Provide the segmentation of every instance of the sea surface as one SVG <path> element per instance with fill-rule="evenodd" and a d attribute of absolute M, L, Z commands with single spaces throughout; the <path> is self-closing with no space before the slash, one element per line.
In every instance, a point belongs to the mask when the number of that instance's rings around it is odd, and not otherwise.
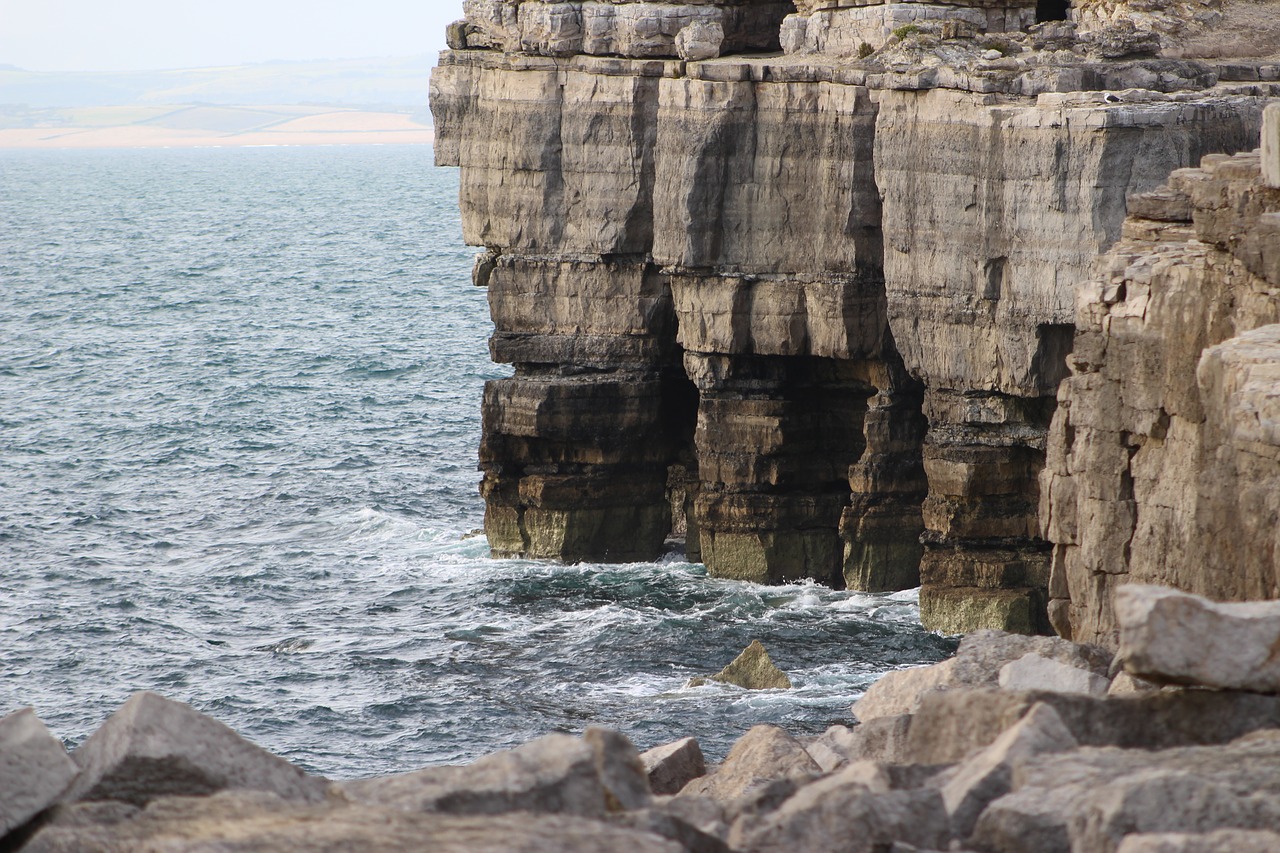
<path fill-rule="evenodd" d="M 456 171 L 434 168 L 427 146 L 178 149 L 174 150 L 0 152 L 0 715 L 29 704 L 70 747 L 83 740 L 135 690 L 151 690 L 191 704 L 310 771 L 344 779 L 467 760 L 548 733 L 601 725 L 622 729 L 643 749 L 692 733 L 714 759 L 752 724 L 768 722 L 808 735 L 850 718 L 849 705 L 882 672 L 944 658 L 955 644 L 920 629 L 915 594 L 866 595 L 801 584 L 772 588 L 716 579 L 675 552 L 655 563 L 615 566 L 490 559 L 484 539 L 476 466 L 482 385 L 509 372 L 488 360 L 486 295 L 468 282 L 473 253 L 460 242 Z M 687 688 L 688 678 L 716 671 L 757 638 L 798 685 L 791 691 L 749 692 L 721 685 Z"/>

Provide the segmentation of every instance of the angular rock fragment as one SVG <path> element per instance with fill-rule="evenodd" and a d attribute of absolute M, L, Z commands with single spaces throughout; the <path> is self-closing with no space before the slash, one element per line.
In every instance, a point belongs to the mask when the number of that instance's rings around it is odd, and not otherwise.
<path fill-rule="evenodd" d="M 29 707 L 12 713 L 0 720 L 0 838 L 23 824 L 55 802 L 72 781 L 78 770 L 59 740 L 54 737 Z"/>
<path fill-rule="evenodd" d="M 637 830 L 676 842 L 685 853 L 730 853 L 730 848 L 716 835 L 703 831 L 687 821 L 661 810 L 653 809 L 642 809 L 635 811 L 629 811 L 611 815 L 607 821 L 612 825 Z"/>
<path fill-rule="evenodd" d="M 1122 586 L 1115 593 L 1115 611 L 1120 630 L 1119 658 L 1129 673 L 1151 681 L 1273 693 L 1280 693 L 1280 658 L 1275 654 L 1280 645 L 1280 602 L 1255 602 L 1219 604 L 1202 597 L 1167 588 L 1137 584 Z"/>
<path fill-rule="evenodd" d="M 1030 653 L 1005 665 L 999 671 L 999 686 L 1003 689 L 1017 691 L 1035 690 L 1101 696 L 1106 695 L 1111 683 L 1104 677 L 1084 669 L 1063 664 L 1034 653 Z"/>
<path fill-rule="evenodd" d="M 741 839 L 731 836 L 733 847 L 755 853 L 793 853 L 800 850 L 813 851 L 837 850 L 870 853 L 884 849 L 896 841 L 927 848 L 943 848 L 949 845 L 950 836 L 946 814 L 938 791 L 925 789 L 913 791 L 873 792 L 860 782 L 864 775 L 859 767 L 853 766 L 802 788 L 775 811 L 743 834 Z"/>
<path fill-rule="evenodd" d="M 805 746 L 807 752 L 824 773 L 830 772 L 855 760 L 859 757 L 861 741 L 854 729 L 841 725 L 834 725 Z"/>
<path fill-rule="evenodd" d="M 283 800 L 267 793 L 236 791 L 203 798 L 161 798 L 131 820 L 116 823 L 45 827 L 24 850 L 36 853 L 135 853 L 142 850 L 188 853 L 234 850 L 238 853 L 313 853 L 317 851 L 360 851 L 364 853 L 402 853 L 407 850 L 428 850 L 434 853 L 556 853 L 569 850 L 582 853 L 683 853 L 684 845 L 652 833 L 570 815 L 521 814 L 511 815 L 423 815 L 363 804 L 309 804 Z"/>
<path fill-rule="evenodd" d="M 723 28 L 718 22 L 708 21 L 695 21 L 680 30 L 675 39 L 675 47 L 680 58 L 689 61 L 698 61 L 715 58 L 720 56 L 725 36 Z"/>
<path fill-rule="evenodd" d="M 288 800 L 315 802 L 325 800 L 331 783 L 321 778 L 310 776 L 291 764 L 251 743 L 229 728 L 185 705 L 145 691 L 135 694 L 71 755 L 82 772 L 61 798 L 65 803 L 80 800 L 119 800 L 141 806 L 160 796 L 202 796 L 226 789 L 246 789 L 270 792 Z"/>
<path fill-rule="evenodd" d="M 792 685 L 788 676 L 774 665 L 766 649 L 758 640 L 753 640 L 749 646 L 733 661 L 718 673 L 710 676 L 708 680 L 731 684 L 748 689 L 791 689 Z M 691 679 L 690 686 L 698 686 L 703 683 L 703 679 Z"/>
<path fill-rule="evenodd" d="M 805 750 L 802 744 L 780 728 L 764 725 L 754 727 L 735 743 L 722 765 L 712 774 L 692 781 L 680 792 L 680 796 L 706 796 L 723 805 L 728 805 L 774 781 L 788 779 L 807 779 L 820 774 L 821 770 Z"/>
<path fill-rule="evenodd" d="M 659 795 L 675 794 L 693 779 L 706 775 L 706 766 L 704 757 L 696 738 L 689 737 L 654 748 L 641 754 L 640 758 L 653 793 Z"/>
<path fill-rule="evenodd" d="M 933 691 L 962 687 L 997 686 L 1001 667 L 1030 654 L 1105 678 L 1111 661 L 1111 654 L 1098 646 L 1080 645 L 1059 638 L 1035 637 L 984 630 L 965 635 L 954 657 L 933 666 L 891 672 L 874 683 L 853 707 L 853 713 L 864 722 L 877 717 L 914 713 L 923 697 Z"/>
<path fill-rule="evenodd" d="M 583 734 L 583 741 L 592 749 L 595 756 L 596 769 L 605 791 L 606 807 L 608 811 L 634 810 L 647 808 L 651 803 L 652 797 L 645 767 L 634 745 L 625 735 L 613 730 L 589 726 Z"/>
<path fill-rule="evenodd" d="M 1015 725 L 1002 734 L 995 742 L 960 766 L 957 773 L 942 787 L 941 791 L 951 822 L 952 832 L 961 839 L 969 836 L 979 815 L 988 803 L 1009 792 L 1015 768 L 1041 754 L 1066 751 L 1077 747 L 1077 742 L 1055 711 L 1049 705 L 1037 704 Z"/>
<path fill-rule="evenodd" d="M 461 815 L 492 815 L 518 811 L 601 817 L 608 812 L 609 796 L 597 760 L 597 752 L 588 742 L 563 734 L 550 734 L 511 750 L 494 753 L 465 766 L 434 767 L 400 775 L 341 783 L 340 789 L 351 801 L 415 812 L 436 812 Z"/>
<path fill-rule="evenodd" d="M 1240 830 L 1228 829 L 1205 833 L 1175 833 L 1137 834 L 1126 836 L 1116 853 L 1274 853 L 1280 849 L 1280 833 L 1264 830 Z"/>
<path fill-rule="evenodd" d="M 1274 103 L 1267 106 L 1264 111 L 1264 120 L 1261 144 L 1262 170 L 1264 182 L 1269 186 L 1275 188 L 1280 188 L 1280 103 Z"/>

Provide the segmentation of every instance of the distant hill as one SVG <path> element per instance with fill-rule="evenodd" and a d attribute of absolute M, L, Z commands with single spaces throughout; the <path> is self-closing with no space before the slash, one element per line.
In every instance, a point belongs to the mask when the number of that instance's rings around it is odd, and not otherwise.
<path fill-rule="evenodd" d="M 0 105 L 38 110 L 111 106 L 193 104 L 253 106 L 258 105 L 303 104 L 367 108 L 425 108 L 433 56 L 423 55 L 403 58 L 277 62 L 238 66 L 135 72 L 34 72 L 0 64 Z"/>

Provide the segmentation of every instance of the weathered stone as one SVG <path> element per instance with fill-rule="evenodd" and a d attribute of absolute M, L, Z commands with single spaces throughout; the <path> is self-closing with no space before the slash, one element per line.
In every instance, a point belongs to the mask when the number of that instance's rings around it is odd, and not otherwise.
<path fill-rule="evenodd" d="M 270 792 L 291 801 L 314 802 L 325 800 L 331 783 L 310 775 L 247 741 L 226 726 L 185 705 L 149 692 L 137 692 L 71 755 L 81 772 L 62 796 L 62 801 L 119 800 L 141 806 L 160 796 L 198 796 L 228 789 L 245 789 Z"/>
<path fill-rule="evenodd" d="M 257 792 L 227 792 L 204 798 L 162 797 L 132 819 L 102 824 L 46 827 L 23 849 L 37 853 L 79 853 L 87 850 L 115 853 L 155 850 L 189 853 L 230 850 L 246 853 L 279 853 L 358 850 L 373 853 L 398 853 L 405 850 L 429 850 L 441 853 L 546 853 L 569 850 L 591 853 L 616 853 L 621 849 L 637 853 L 678 853 L 686 849 L 680 843 L 646 832 L 563 814 L 463 815 L 417 814 L 365 804 L 304 804 Z"/>
<path fill-rule="evenodd" d="M 622 797 L 611 793 L 601 776 L 600 752 L 585 740 L 553 733 L 511 750 L 493 753 L 467 766 L 434 767 L 395 776 L 381 777 L 342 783 L 339 788 L 353 802 L 408 811 L 453 814 L 492 815 L 518 811 L 599 817 L 620 807 Z"/>
<path fill-rule="evenodd" d="M 1264 121 L 1261 148 L 1263 179 L 1268 186 L 1275 188 L 1280 188 L 1280 103 L 1268 105 L 1264 112 Z"/>
<path fill-rule="evenodd" d="M 53 736 L 30 708 L 14 711 L 0 720 L 0 838 L 22 825 L 55 802 L 72 781 L 79 769 L 67 754 L 61 742 Z"/>
<path fill-rule="evenodd" d="M 790 853 L 797 850 L 844 850 L 871 853 L 899 841 L 923 847 L 946 847 L 950 836 L 945 812 L 939 793 L 933 790 L 874 792 L 860 783 L 861 769 L 856 765 L 804 787 L 735 842 L 734 847 L 755 853 Z"/>
<path fill-rule="evenodd" d="M 1107 692 L 1108 696 L 1122 696 L 1150 692 L 1160 689 L 1160 686 L 1121 671 L 1112 680 Z"/>
<path fill-rule="evenodd" d="M 689 61 L 698 61 L 715 58 L 720 56 L 725 36 L 723 28 L 719 22 L 695 21 L 680 30 L 675 39 L 675 49 L 680 58 Z"/>
<path fill-rule="evenodd" d="M 854 730 L 842 725 L 833 725 L 812 741 L 806 744 L 805 749 L 824 774 L 828 773 L 860 758 L 861 740 Z"/>
<path fill-rule="evenodd" d="M 1204 833 L 1140 833 L 1126 836 L 1117 849 L 1117 853 L 1273 853 L 1280 848 L 1280 833 L 1264 830 L 1248 830 L 1227 829 Z"/>
<path fill-rule="evenodd" d="M 1013 792 L 993 802 L 981 815 L 969 844 L 979 850 L 1000 853 L 1033 850 L 1051 853 L 1083 850 L 1113 853 L 1127 834 L 1173 832 L 1205 833 L 1220 829 L 1271 829 L 1280 817 L 1280 781 L 1274 772 L 1274 762 L 1280 753 L 1280 738 L 1268 731 L 1222 747 L 1173 749 L 1157 752 L 1111 749 L 1082 749 L 1075 752 L 1046 756 L 1023 765 L 1013 776 Z"/>
<path fill-rule="evenodd" d="M 722 839 L 728 836 L 729 826 L 725 808 L 710 797 L 690 794 L 682 796 L 662 796 L 655 798 L 654 809 L 668 815 L 708 835 Z"/>
<path fill-rule="evenodd" d="M 605 792 L 606 810 L 611 812 L 646 809 L 651 805 L 652 798 L 647 769 L 635 747 L 626 736 L 614 730 L 588 726 L 583 735 L 583 741 L 593 750 L 596 768 Z"/>
<path fill-rule="evenodd" d="M 875 717 L 860 723 L 854 730 L 857 741 L 857 757 L 861 759 L 895 764 L 906 763 L 906 744 L 912 717 L 908 714 Z"/>
<path fill-rule="evenodd" d="M 1273 296 L 1280 279 L 1280 245 L 1268 219 L 1280 211 L 1280 196 L 1262 184 L 1259 155 L 1206 156 L 1198 169 L 1181 169 L 1170 175 L 1167 192 L 1190 199 L 1188 222 L 1164 224 L 1130 217 L 1122 238 L 1100 262 L 1094 277 L 1080 289 L 1072 375 L 1062 384 L 1042 484 L 1042 512 L 1046 534 L 1055 544 L 1050 584 L 1058 630 L 1074 639 L 1115 646 L 1119 640 L 1112 598 L 1123 584 L 1160 584 L 1224 601 L 1280 598 L 1280 551 L 1273 547 L 1280 525 L 1280 495 L 1273 487 L 1280 472 L 1280 434 L 1273 392 L 1280 355 L 1280 301 Z"/>
<path fill-rule="evenodd" d="M 1000 669 L 999 684 L 1001 688 L 1014 691 L 1048 691 L 1103 696 L 1108 693 L 1110 682 L 1105 678 L 1087 670 L 1063 664 L 1043 657 L 1033 652 L 1007 664 Z"/>
<path fill-rule="evenodd" d="M 688 822 L 661 810 L 647 808 L 639 810 L 623 812 L 610 815 L 607 821 L 612 825 L 636 830 L 673 841 L 686 853 L 730 853 L 730 848 L 716 835 L 703 831 Z"/>
<path fill-rule="evenodd" d="M 959 687 L 998 686 L 1002 667 L 1030 654 L 1101 677 L 1108 674 L 1112 655 L 1099 647 L 1077 644 L 1058 638 L 1034 637 L 983 630 L 964 636 L 954 657 L 935 665 L 892 672 L 880 678 L 853 707 L 853 713 L 864 721 L 879 717 L 914 713 L 925 695 L 931 692 Z"/>
<path fill-rule="evenodd" d="M 735 743 L 725 760 L 715 772 L 692 781 L 681 790 L 680 796 L 706 796 L 725 806 L 746 797 L 777 780 L 806 780 L 822 772 L 797 739 L 777 727 L 760 725 L 754 727 Z"/>
<path fill-rule="evenodd" d="M 1275 693 L 1280 693 L 1280 664 L 1274 652 L 1280 645 L 1280 602 L 1217 604 L 1207 599 L 1167 588 L 1141 585 L 1125 585 L 1115 592 L 1115 609 L 1120 631 L 1120 650 L 1117 656 L 1129 673 L 1151 681 Z"/>
<path fill-rule="evenodd" d="M 1033 706 L 1019 722 L 1004 732 L 988 747 L 962 764 L 941 790 L 951 824 L 951 832 L 961 839 L 969 836 L 979 815 L 989 802 L 1009 792 L 1015 768 L 1038 755 L 1075 749 L 1077 742 L 1056 712 L 1048 705 L 1038 704 Z"/>
<path fill-rule="evenodd" d="M 705 775 L 707 770 L 703 754 L 696 739 L 689 737 L 668 744 L 653 748 L 641 754 L 640 758 L 647 776 L 650 788 L 655 795 L 666 795 L 678 793 L 691 780 Z"/>
<path fill-rule="evenodd" d="M 774 665 L 766 649 L 758 640 L 753 640 L 743 652 L 722 670 L 708 679 L 734 685 L 747 689 L 791 689 L 792 685 L 788 676 Z"/>

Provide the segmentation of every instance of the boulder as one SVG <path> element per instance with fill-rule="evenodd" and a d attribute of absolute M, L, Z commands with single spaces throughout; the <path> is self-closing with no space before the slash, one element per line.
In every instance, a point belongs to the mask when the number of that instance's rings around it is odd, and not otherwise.
<path fill-rule="evenodd" d="M 1039 754 L 1067 751 L 1077 746 L 1076 738 L 1066 728 L 1058 714 L 1048 705 L 1041 703 L 1033 706 L 1018 723 L 1006 731 L 989 746 L 965 762 L 941 789 L 953 832 L 960 839 L 970 834 L 979 815 L 989 802 L 1009 792 L 1015 768 Z"/>
<path fill-rule="evenodd" d="M 716 21 L 695 21 L 679 30 L 675 39 L 676 50 L 681 59 L 688 61 L 698 61 L 720 57 L 725 37 L 723 27 Z"/>
<path fill-rule="evenodd" d="M 433 767 L 400 775 L 341 783 L 341 791 L 353 802 L 416 812 L 436 812 L 450 814 L 492 815 L 518 811 L 601 817 L 614 805 L 602 778 L 596 750 L 586 741 L 565 734 L 550 734 L 511 750 L 494 753 L 465 766 Z"/>
<path fill-rule="evenodd" d="M 596 769 L 605 791 L 606 809 L 611 812 L 644 809 L 651 805 L 652 798 L 646 769 L 634 745 L 625 735 L 613 730 L 590 726 L 584 733 L 583 740 L 594 752 Z"/>
<path fill-rule="evenodd" d="M 1127 834 L 1173 832 L 1202 833 L 1225 829 L 1273 829 L 1280 820 L 1280 775 L 1273 772 L 1280 755 L 1280 732 L 1262 732 L 1224 746 L 1183 748 L 1154 751 L 1090 748 L 1039 757 L 1014 770 L 1012 792 L 992 802 L 981 814 L 968 844 L 978 850 L 999 853 L 1034 850 L 1040 853 L 1083 851 L 1113 853 Z"/>
<path fill-rule="evenodd" d="M 1017 691 L 1037 690 L 1098 696 L 1105 696 L 1110 686 L 1108 679 L 1089 670 L 1051 660 L 1033 652 L 1004 665 L 999 672 L 998 682 L 1002 689 Z"/>
<path fill-rule="evenodd" d="M 159 796 L 200 796 L 227 789 L 245 789 L 271 792 L 287 800 L 318 802 L 325 799 L 331 784 L 326 780 L 305 774 L 302 770 L 254 745 L 223 724 L 186 705 L 149 692 L 136 693 L 89 738 L 74 751 L 72 758 L 82 771 L 60 799 L 65 802 L 114 799 L 142 806 Z"/>
<path fill-rule="evenodd" d="M 876 717 L 915 713 L 924 695 L 934 691 L 963 687 L 998 686 L 1001 667 L 1030 654 L 1105 678 L 1111 663 L 1111 654 L 1100 647 L 1076 644 L 1060 638 L 1027 636 L 984 629 L 968 634 L 962 640 L 954 658 L 928 667 L 891 672 L 877 681 L 853 707 L 853 712 L 863 723 Z"/>
<path fill-rule="evenodd" d="M 1127 836 L 1120 844 L 1117 853 L 1272 853 L 1280 849 L 1280 833 L 1262 830 L 1220 830 L 1208 833 L 1176 833 L 1136 834 Z"/>
<path fill-rule="evenodd" d="M 797 851 L 848 851 L 862 853 L 884 850 L 897 841 L 920 847 L 941 849 L 949 846 L 950 832 L 940 793 L 932 789 L 880 792 L 869 790 L 860 780 L 866 777 L 858 764 L 803 787 L 771 814 L 738 837 L 738 827 L 730 838 L 732 847 L 754 853 L 793 853 Z"/>
<path fill-rule="evenodd" d="M 612 825 L 640 831 L 676 842 L 687 853 L 730 853 L 730 849 L 726 843 L 716 835 L 702 830 L 687 821 L 659 809 L 646 808 L 640 810 L 617 813 L 609 816 L 608 821 Z"/>
<path fill-rule="evenodd" d="M 72 781 L 79 769 L 67 754 L 61 742 L 53 736 L 30 707 L 11 713 L 0 720 L 0 837 L 19 827 L 55 802 Z"/>
<path fill-rule="evenodd" d="M 821 769 L 808 754 L 801 743 L 780 728 L 760 724 L 752 728 L 735 743 L 722 765 L 710 775 L 695 779 L 683 788 L 679 796 L 707 796 L 724 806 L 728 806 L 777 780 L 807 780 L 821 773 Z"/>
<path fill-rule="evenodd" d="M 766 649 L 758 640 L 753 640 L 741 654 L 717 674 L 710 676 L 708 680 L 731 684 L 747 689 L 790 689 L 792 685 L 788 676 L 774 665 Z M 690 686 L 699 686 L 706 681 L 696 678 L 690 681 Z"/>
<path fill-rule="evenodd" d="M 909 759 L 906 752 L 909 731 L 913 717 L 907 713 L 899 715 L 876 717 L 862 723 L 853 730 L 857 740 L 857 757 L 861 759 L 891 763 L 907 763 Z"/>
<path fill-rule="evenodd" d="M 1261 148 L 1263 181 L 1269 186 L 1275 188 L 1280 188 L 1280 103 L 1272 103 L 1265 107 Z"/>
<path fill-rule="evenodd" d="M 651 791 L 657 795 L 675 794 L 691 781 L 706 774 L 705 760 L 697 740 L 691 736 L 668 744 L 654 748 L 641 754 L 640 759 L 648 780 Z"/>
<path fill-rule="evenodd" d="M 862 742 L 856 730 L 842 725 L 832 725 L 821 735 L 814 739 L 805 746 L 806 750 L 823 773 L 828 773 L 858 759 L 860 755 Z"/>
<path fill-rule="evenodd" d="M 1131 675 L 1121 670 L 1112 680 L 1107 692 L 1108 696 L 1123 696 L 1151 692 L 1160 689 L 1160 686 Z"/>
<path fill-rule="evenodd" d="M 686 795 L 682 796 L 660 796 L 655 798 L 654 810 L 668 815 L 706 834 L 721 838 L 727 837 L 729 825 L 725 808 L 709 797 L 703 796 Z"/>
<path fill-rule="evenodd" d="M 1280 601 L 1219 604 L 1205 598 L 1164 587 L 1132 584 L 1120 587 L 1115 593 L 1115 610 L 1120 632 L 1119 657 L 1128 673 L 1156 682 L 1280 693 L 1280 659 L 1275 650 L 1280 647 Z"/>
<path fill-rule="evenodd" d="M 460 815 L 421 814 L 337 801 L 324 804 L 299 803 L 260 792 L 235 791 L 204 798 L 161 798 L 130 820 L 99 824 L 82 820 L 78 826 L 50 824 L 41 829 L 24 850 L 39 853 L 134 853 L 143 849 L 171 853 L 205 853 L 234 850 L 238 853 L 314 853 L 318 851 L 360 851 L 364 853 L 399 853 L 406 850 L 429 850 L 435 853 L 558 853 L 569 850 L 579 853 L 680 853 L 686 849 L 682 844 L 649 832 L 564 814 Z"/>

